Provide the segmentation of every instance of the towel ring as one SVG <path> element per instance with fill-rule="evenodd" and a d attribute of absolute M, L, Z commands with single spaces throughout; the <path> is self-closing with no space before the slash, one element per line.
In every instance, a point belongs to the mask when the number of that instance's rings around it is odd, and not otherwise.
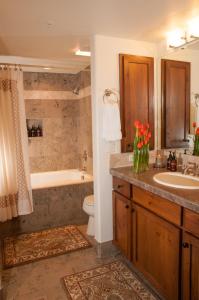
<path fill-rule="evenodd" d="M 113 90 L 109 89 L 105 89 L 103 97 L 103 101 L 106 105 L 107 101 L 112 104 L 117 103 L 119 103 L 119 98 L 117 92 L 116 92 Z M 110 100 L 106 99 L 111 96 L 109 95 L 113 95 L 115 96 L 115 100 L 111 100 L 109 99 Z"/>

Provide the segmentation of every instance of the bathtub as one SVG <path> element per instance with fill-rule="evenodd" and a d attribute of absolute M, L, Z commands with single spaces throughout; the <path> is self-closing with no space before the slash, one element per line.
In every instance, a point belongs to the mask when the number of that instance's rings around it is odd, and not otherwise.
<path fill-rule="evenodd" d="M 38 173 L 32 173 L 31 176 L 31 185 L 33 190 L 36 189 L 41 189 L 45 188 L 62 186 L 78 184 L 89 182 L 93 182 L 93 176 L 89 174 L 84 172 L 77 169 L 70 169 L 68 170 L 54 171 Z"/>

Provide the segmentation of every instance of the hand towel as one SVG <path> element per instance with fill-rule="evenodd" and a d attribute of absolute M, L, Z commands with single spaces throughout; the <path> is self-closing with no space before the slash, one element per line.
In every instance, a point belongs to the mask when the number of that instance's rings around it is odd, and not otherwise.
<path fill-rule="evenodd" d="M 120 115 L 119 106 L 117 102 L 113 103 L 115 102 L 110 103 L 108 102 L 103 104 L 103 117 L 102 132 L 102 136 L 104 140 L 112 142 L 113 141 L 121 140 L 122 136 L 121 130 L 121 126 Z"/>

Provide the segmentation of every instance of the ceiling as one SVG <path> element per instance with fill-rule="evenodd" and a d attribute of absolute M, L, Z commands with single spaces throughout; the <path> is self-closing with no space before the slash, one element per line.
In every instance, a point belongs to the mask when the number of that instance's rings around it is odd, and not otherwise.
<path fill-rule="evenodd" d="M 9 55 L 47 59 L 66 60 L 70 60 L 83 65 L 88 63 L 90 59 L 83 57 L 77 57 L 73 54 L 75 49 L 80 48 L 83 50 L 88 50 L 90 46 L 90 37 L 94 34 L 99 34 L 154 42 L 158 42 L 165 38 L 166 31 L 173 29 L 176 26 L 181 26 L 186 19 L 199 14 L 199 1 L 193 0 L 130 0 L 57 0 L 0 0 L 0 55 Z"/>

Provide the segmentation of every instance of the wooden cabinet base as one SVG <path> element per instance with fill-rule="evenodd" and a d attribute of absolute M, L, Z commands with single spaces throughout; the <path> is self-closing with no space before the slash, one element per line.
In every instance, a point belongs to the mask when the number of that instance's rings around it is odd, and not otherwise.
<path fill-rule="evenodd" d="M 180 229 L 156 216 L 147 210 L 136 205 L 134 205 L 133 226 L 132 239 L 133 247 L 132 251 L 133 255 L 132 261 L 134 266 L 145 275 L 145 276 L 161 293 L 167 299 L 178 300 L 179 276 L 179 252 L 178 254 L 180 238 Z"/>

